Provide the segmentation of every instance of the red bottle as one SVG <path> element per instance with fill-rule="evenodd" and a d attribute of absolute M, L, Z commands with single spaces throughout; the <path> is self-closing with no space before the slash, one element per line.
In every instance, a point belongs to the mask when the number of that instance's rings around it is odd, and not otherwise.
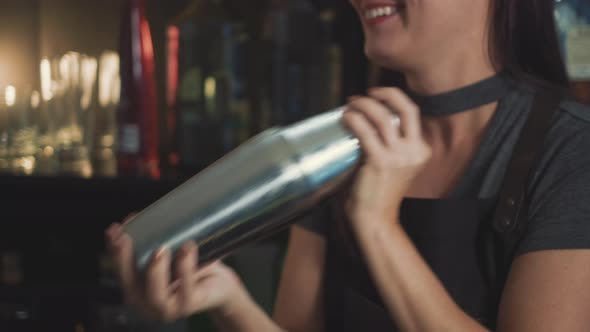
<path fill-rule="evenodd" d="M 120 48 L 121 70 L 121 99 L 117 116 L 118 120 L 118 167 L 119 175 L 128 176 L 145 176 L 153 178 L 159 178 L 160 174 L 158 154 L 158 119 L 154 54 L 151 34 L 145 11 L 145 0 L 128 0 L 121 27 L 121 43 Z"/>

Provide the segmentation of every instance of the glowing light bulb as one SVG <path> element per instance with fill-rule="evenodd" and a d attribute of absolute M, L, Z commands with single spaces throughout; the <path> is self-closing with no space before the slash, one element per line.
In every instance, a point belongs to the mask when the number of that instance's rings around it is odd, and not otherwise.
<path fill-rule="evenodd" d="M 14 106 L 14 105 L 16 101 L 16 90 L 14 86 L 10 85 L 5 88 L 5 102 L 7 106 Z"/>
<path fill-rule="evenodd" d="M 41 62 L 40 67 L 41 93 L 43 100 L 48 101 L 52 99 L 53 95 L 52 91 L 51 68 L 51 64 L 48 58 L 44 58 Z"/>

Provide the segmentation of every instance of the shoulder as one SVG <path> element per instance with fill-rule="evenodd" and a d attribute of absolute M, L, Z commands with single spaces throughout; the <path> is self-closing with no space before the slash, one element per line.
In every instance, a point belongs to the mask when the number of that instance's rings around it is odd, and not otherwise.
<path fill-rule="evenodd" d="M 590 105 L 586 105 L 579 102 L 571 98 L 567 98 L 560 105 L 560 111 L 566 115 L 575 118 L 575 120 L 580 121 L 588 126 L 590 123 Z"/>
<path fill-rule="evenodd" d="M 543 141 L 545 146 L 545 152 L 550 153 L 556 153 L 565 149 L 582 149 L 590 152 L 590 141 L 583 140 L 590 138 L 590 111 L 590 105 L 583 104 L 575 99 L 562 88 L 554 86 L 541 82 L 534 83 L 526 82 L 515 82 L 516 98 L 525 102 L 528 106 L 530 112 L 535 112 L 532 108 L 534 98 L 538 94 L 546 93 L 550 90 L 557 92 L 561 92 L 563 96 L 556 113 L 555 113 L 551 127 Z"/>
<path fill-rule="evenodd" d="M 545 137 L 539 140 L 542 149 L 540 157 L 537 161 L 529 180 L 528 192 L 529 202 L 527 231 L 520 248 L 519 253 L 531 251 L 554 249 L 573 249 L 590 248 L 590 221 L 587 216 L 590 215 L 590 160 L 590 107 L 566 97 L 560 104 L 558 109 L 554 116 L 551 128 Z M 539 93 L 539 91 L 531 90 L 527 93 Z"/>

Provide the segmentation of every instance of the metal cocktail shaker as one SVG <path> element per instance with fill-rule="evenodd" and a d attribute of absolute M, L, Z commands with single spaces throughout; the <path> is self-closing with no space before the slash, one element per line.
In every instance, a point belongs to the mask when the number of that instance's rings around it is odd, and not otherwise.
<path fill-rule="evenodd" d="M 200 261 L 204 263 L 224 256 L 240 246 L 267 236 L 289 225 L 297 215 L 318 202 L 337 187 L 353 172 L 361 153 L 359 142 L 340 122 L 344 106 L 283 128 L 270 129 L 254 137 L 144 210 L 123 227 L 133 240 L 138 268 L 143 269 L 150 260 L 153 252 L 163 245 L 173 252 L 188 240 L 194 240 L 199 247 Z"/>

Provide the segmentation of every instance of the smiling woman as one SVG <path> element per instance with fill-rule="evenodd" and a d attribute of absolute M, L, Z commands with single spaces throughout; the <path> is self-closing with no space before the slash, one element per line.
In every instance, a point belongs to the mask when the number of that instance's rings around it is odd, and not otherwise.
<path fill-rule="evenodd" d="M 590 228 L 588 223 L 590 192 L 590 110 L 564 94 L 565 70 L 557 47 L 552 0 L 350 0 L 362 23 L 367 57 L 383 67 L 403 73 L 406 88 L 380 87 L 350 98 L 343 122 L 359 139 L 365 158 L 351 184 L 322 204 L 292 229 L 273 321 L 254 304 L 232 272 L 219 262 L 199 270 L 195 265 L 197 246 L 188 242 L 175 259 L 165 247 L 158 251 L 147 272 L 146 283 L 141 283 L 132 266 L 133 243 L 117 224 L 106 232 L 128 299 L 148 315 L 167 320 L 202 311 L 210 312 L 222 331 L 454 331 L 586 331 L 590 325 Z M 391 125 L 390 111 L 398 113 L 401 126 Z M 168 273 L 174 258 L 174 277 Z"/>

